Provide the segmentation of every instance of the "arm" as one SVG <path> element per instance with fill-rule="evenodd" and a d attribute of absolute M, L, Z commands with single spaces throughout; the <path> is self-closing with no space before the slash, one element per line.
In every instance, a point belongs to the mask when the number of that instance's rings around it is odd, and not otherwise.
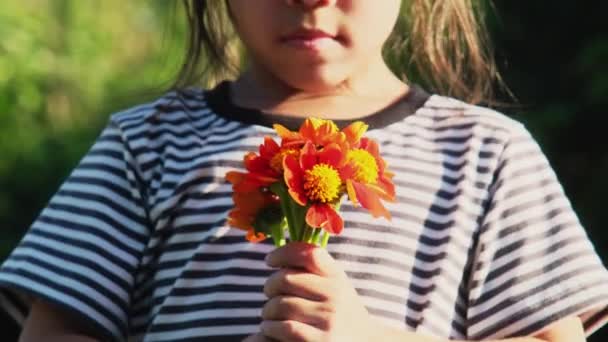
<path fill-rule="evenodd" d="M 547 330 L 538 334 L 533 337 L 523 337 L 486 341 L 489 342 L 584 342 L 586 340 L 581 322 L 578 317 L 567 317 L 555 323 Z M 384 336 L 378 340 L 387 341 L 404 341 L 427 342 L 446 342 L 433 337 L 427 337 L 414 333 L 401 331 L 396 329 L 392 330 L 390 328 L 385 331 Z M 456 342 L 464 342 L 462 341 L 453 341 Z"/>
<path fill-rule="evenodd" d="M 128 334 L 129 306 L 135 283 L 135 274 L 148 240 L 149 232 L 146 209 L 141 192 L 145 187 L 135 172 L 138 168 L 125 139 L 125 134 L 113 119 L 80 163 L 72 172 L 28 231 L 22 241 L 6 260 L 0 272 L 0 282 L 4 296 L 13 297 L 13 292 L 22 292 L 30 296 L 15 296 L 11 301 L 31 307 L 29 317 L 24 321 L 21 341 L 54 341 L 49 336 L 54 335 L 56 341 L 82 338 L 90 340 L 97 335 L 88 333 L 95 331 L 108 340 L 124 340 Z M 87 329 L 84 324 L 94 327 Z"/>
<path fill-rule="evenodd" d="M 38 300 L 33 303 L 29 314 L 24 324 L 22 332 L 19 341 L 22 342 L 39 341 L 60 342 L 90 342 L 101 341 L 101 339 L 96 338 L 92 328 L 79 318 L 63 309 L 58 308 L 42 300 Z"/>
<path fill-rule="evenodd" d="M 586 341 L 580 319 L 576 317 L 568 317 L 557 322 L 551 326 L 551 328 L 533 337 L 524 337 L 487 341 L 488 342 L 567 342 Z M 422 342 L 446 342 L 433 337 L 428 337 L 413 333 L 390 328 L 386 328 L 382 334 L 378 334 L 377 340 L 382 341 L 399 341 Z M 248 338 L 245 342 L 264 342 L 269 341 L 261 333 Z M 462 341 L 452 341 L 455 342 L 464 342 Z"/>
<path fill-rule="evenodd" d="M 270 266 L 283 268 L 268 278 L 264 290 L 269 299 L 262 312 L 261 333 L 245 341 L 264 341 L 263 335 L 281 341 L 315 341 L 320 340 L 335 341 L 372 341 L 449 342 L 434 337 L 387 327 L 370 316 L 344 272 L 324 249 L 315 248 L 308 244 L 290 243 L 268 255 L 267 261 Z M 533 337 L 526 337 L 495 340 L 489 342 L 584 342 L 585 338 L 581 322 L 578 317 L 567 317 L 553 324 L 547 329 Z"/>

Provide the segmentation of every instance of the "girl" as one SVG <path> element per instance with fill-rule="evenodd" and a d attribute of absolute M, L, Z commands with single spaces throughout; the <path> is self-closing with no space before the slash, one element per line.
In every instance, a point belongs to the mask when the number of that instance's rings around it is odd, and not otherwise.
<path fill-rule="evenodd" d="M 582 341 L 605 322 L 608 312 L 608 275 L 576 217 L 545 157 L 523 126 L 499 113 L 437 94 L 430 96 L 420 88 L 396 78 L 382 58 L 382 49 L 398 19 L 401 0 L 230 0 L 226 1 L 192 1 L 187 8 L 192 29 L 190 53 L 181 78 L 195 76 L 202 51 L 211 63 L 229 67 L 230 45 L 223 45 L 226 27 L 221 19 L 228 16 L 247 53 L 248 65 L 235 81 L 223 81 L 208 91 L 191 88 L 167 94 L 156 101 L 115 114 L 95 144 L 54 197 L 0 270 L 0 304 L 24 324 L 22 341 L 91 341 L 96 340 L 201 341 L 429 341 L 467 340 L 520 341 Z M 323 116 L 343 126 L 354 120 L 365 120 L 395 175 L 397 202 L 389 204 L 392 221 L 374 219 L 345 203 L 342 209 L 346 230 L 330 241 L 328 252 L 299 242 L 274 250 L 271 243 L 246 243 L 243 232 L 226 226 L 226 216 L 232 206 L 231 189 L 223 174 L 242 167 L 242 153 L 256 148 L 264 135 L 274 135 L 270 125 L 278 122 L 295 130 L 307 115 Z M 407 1 L 411 61 L 445 92 L 477 103 L 484 96 L 493 69 L 479 42 L 483 32 L 475 22 L 471 1 Z"/>

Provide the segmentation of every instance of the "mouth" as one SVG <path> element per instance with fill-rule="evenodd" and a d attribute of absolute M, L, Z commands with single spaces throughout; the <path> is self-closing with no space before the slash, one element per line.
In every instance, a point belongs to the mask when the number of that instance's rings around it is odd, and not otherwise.
<path fill-rule="evenodd" d="M 280 37 L 281 42 L 292 46 L 311 49 L 319 49 L 326 45 L 339 43 L 342 44 L 343 40 L 340 35 L 331 33 L 320 29 L 315 29 L 301 28 Z"/>
<path fill-rule="evenodd" d="M 281 37 L 281 40 L 284 41 L 299 39 L 309 39 L 328 38 L 335 39 L 339 36 L 332 34 L 320 29 L 299 28 L 299 29 L 293 31 Z"/>

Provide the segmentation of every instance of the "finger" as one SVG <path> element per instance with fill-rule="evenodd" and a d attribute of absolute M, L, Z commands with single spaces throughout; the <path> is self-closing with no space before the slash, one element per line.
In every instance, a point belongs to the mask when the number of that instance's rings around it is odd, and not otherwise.
<path fill-rule="evenodd" d="M 301 242 L 292 242 L 276 249 L 267 255 L 266 260 L 267 264 L 272 267 L 301 268 L 313 273 L 323 276 L 333 276 L 341 274 L 341 269 L 334 260 L 324 248 L 320 248 L 312 244 Z"/>
<path fill-rule="evenodd" d="M 273 321 L 269 320 L 264 322 L 260 325 L 262 333 L 267 337 L 273 338 L 282 341 L 304 342 L 309 341 L 322 341 L 323 332 L 319 329 L 310 325 L 300 322 L 291 320 L 285 321 Z"/>
<path fill-rule="evenodd" d="M 315 301 L 324 301 L 330 298 L 334 284 L 326 278 L 310 273 L 288 268 L 283 268 L 271 275 L 267 280 L 264 286 L 264 292 L 267 297 L 270 298 L 280 295 L 288 295 L 300 297 Z"/>
<path fill-rule="evenodd" d="M 267 342 L 268 340 L 262 333 L 258 333 L 258 334 L 251 335 L 244 339 L 242 342 Z"/>
<path fill-rule="evenodd" d="M 327 304 L 308 300 L 299 297 L 287 296 L 279 296 L 273 298 L 266 303 L 262 310 L 262 319 L 273 321 L 287 321 L 292 320 L 323 328 L 328 320 L 331 309 Z"/>
<path fill-rule="evenodd" d="M 256 333 L 258 334 L 251 335 L 249 336 L 241 342 L 276 342 L 279 340 L 276 340 L 276 339 L 264 336 L 262 333 Z"/>

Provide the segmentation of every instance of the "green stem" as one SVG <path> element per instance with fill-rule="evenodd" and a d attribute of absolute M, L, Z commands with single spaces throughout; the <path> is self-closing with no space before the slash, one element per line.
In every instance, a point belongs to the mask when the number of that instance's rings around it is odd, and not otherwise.
<path fill-rule="evenodd" d="M 312 226 L 306 225 L 304 228 L 304 236 L 302 237 L 302 241 L 308 243 L 317 244 L 316 237 L 315 235 L 319 229 L 315 228 L 310 227 Z"/>
<path fill-rule="evenodd" d="M 321 246 L 322 248 L 326 248 L 328 241 L 330 237 L 330 233 L 326 232 L 324 232 L 322 238 L 321 242 Z"/>
<path fill-rule="evenodd" d="M 285 185 L 281 182 L 276 182 L 270 186 L 271 191 L 273 191 L 278 197 L 279 195 L 281 209 L 286 218 L 288 231 L 289 231 L 290 240 L 294 241 L 294 238 L 297 234 L 295 228 L 295 219 L 293 214 L 293 210 L 291 204 L 292 202 L 291 197 L 286 190 Z"/>
<path fill-rule="evenodd" d="M 302 233 L 302 238 L 300 241 L 304 242 L 311 243 L 311 239 L 313 234 L 313 228 L 307 225 L 305 225 L 303 235 Z"/>
<path fill-rule="evenodd" d="M 333 205 L 335 210 L 335 211 L 339 213 L 339 212 L 341 205 L 341 199 L 337 199 L 339 200 Z"/>
<path fill-rule="evenodd" d="M 291 206 L 292 205 L 295 224 L 295 229 L 297 237 L 296 237 L 295 241 L 305 241 L 304 238 L 306 231 L 307 223 L 306 225 L 305 218 L 306 212 L 309 208 L 305 206 L 301 206 L 292 200 Z"/>
<path fill-rule="evenodd" d="M 274 231 L 272 235 L 272 236 L 274 244 L 275 247 L 279 247 L 285 245 L 286 241 L 284 238 L 276 237 L 274 233 Z"/>
<path fill-rule="evenodd" d="M 285 192 L 285 198 L 281 200 L 284 201 L 286 209 L 285 214 L 289 219 L 289 228 L 290 240 L 293 241 L 297 238 L 298 234 L 297 225 L 297 219 L 294 213 L 294 203 L 289 194 L 289 193 Z"/>
<path fill-rule="evenodd" d="M 314 229 L 311 240 L 311 244 L 312 243 L 316 245 L 319 245 L 319 239 L 320 235 L 323 230 L 322 228 L 317 228 L 315 229 Z"/>
<path fill-rule="evenodd" d="M 275 246 L 278 247 L 285 245 L 286 241 L 284 235 L 285 223 L 286 225 L 285 219 L 283 219 L 280 224 L 274 225 L 271 229 L 271 233 L 273 240 Z"/>
<path fill-rule="evenodd" d="M 293 236 L 292 241 L 303 241 L 304 236 L 305 232 L 305 226 L 304 217 L 302 214 L 306 207 L 301 206 L 297 203 L 290 197 L 289 200 L 289 205 L 291 209 L 291 213 L 293 221 Z"/>

